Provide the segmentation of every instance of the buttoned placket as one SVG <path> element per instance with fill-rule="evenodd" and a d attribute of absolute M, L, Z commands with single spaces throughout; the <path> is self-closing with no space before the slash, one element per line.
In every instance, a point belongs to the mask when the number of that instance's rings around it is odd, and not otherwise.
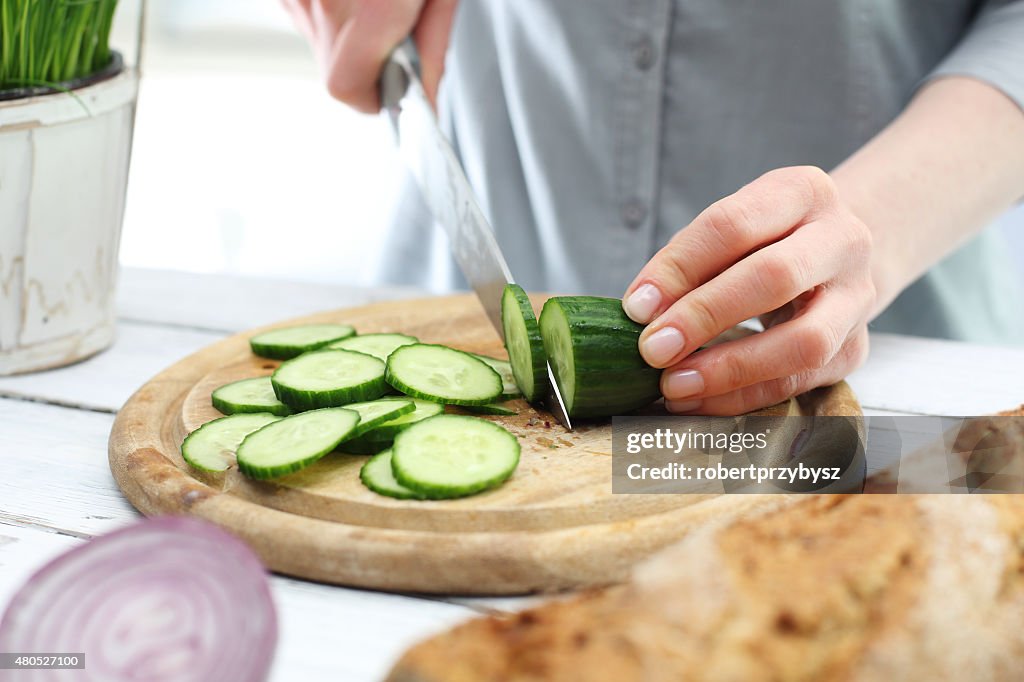
<path fill-rule="evenodd" d="M 632 0 L 622 5 L 624 33 L 620 46 L 624 67 L 616 88 L 618 97 L 616 119 L 615 197 L 619 212 L 609 224 L 612 266 L 614 272 L 623 272 L 628 281 L 648 256 L 654 236 L 660 156 L 665 78 L 664 56 L 667 50 L 673 5 L 672 0 Z"/>

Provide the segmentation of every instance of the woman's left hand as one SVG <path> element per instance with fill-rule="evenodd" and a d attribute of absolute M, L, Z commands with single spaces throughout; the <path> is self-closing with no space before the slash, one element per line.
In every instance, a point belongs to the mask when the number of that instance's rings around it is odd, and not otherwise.
<path fill-rule="evenodd" d="M 791 167 L 772 171 L 706 209 L 652 258 L 629 287 L 622 306 L 634 321 L 648 325 L 639 340 L 641 354 L 650 365 L 664 369 L 660 387 L 671 412 L 712 415 L 734 415 L 771 405 L 813 388 L 838 382 L 866 359 L 868 347 L 867 324 L 877 304 L 871 269 L 872 239 L 869 230 L 840 197 L 831 176 L 816 167 Z M 693 352 L 721 333 L 752 317 L 762 318 L 766 332 Z"/>

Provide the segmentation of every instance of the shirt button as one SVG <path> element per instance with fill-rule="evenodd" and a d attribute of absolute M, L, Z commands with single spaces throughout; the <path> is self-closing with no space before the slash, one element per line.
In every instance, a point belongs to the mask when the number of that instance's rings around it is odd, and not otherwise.
<path fill-rule="evenodd" d="M 626 226 L 631 229 L 637 229 L 643 222 L 647 214 L 646 208 L 639 199 L 632 199 L 623 204 L 621 212 L 621 216 Z"/>
<path fill-rule="evenodd" d="M 654 62 L 654 47 L 649 36 L 644 35 L 633 43 L 631 47 L 631 52 L 634 64 L 638 69 L 645 71 L 651 68 Z"/>

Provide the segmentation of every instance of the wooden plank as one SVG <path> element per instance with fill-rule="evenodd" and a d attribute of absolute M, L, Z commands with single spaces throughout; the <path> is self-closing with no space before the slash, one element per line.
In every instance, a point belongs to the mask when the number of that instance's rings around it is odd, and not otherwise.
<path fill-rule="evenodd" d="M 3 474 L 0 478 L 0 517 L 12 522 L 37 525 L 87 535 L 108 531 L 140 518 L 137 513 L 120 493 L 110 473 L 106 454 L 108 437 L 113 419 L 110 415 L 47 405 L 0 399 L 0 421 L 3 425 Z"/>
<path fill-rule="evenodd" d="M 445 602 L 326 586 L 273 576 L 270 581 L 279 619 L 279 639 L 271 677 L 271 682 L 289 682 L 293 680 L 370 682 L 381 679 L 395 658 L 411 644 L 477 613 L 466 607 Z M 80 539 L 11 524 L 0 521 L 0 614 L 18 588 L 47 561 L 81 543 Z"/>
<path fill-rule="evenodd" d="M 425 292 L 409 287 L 387 287 L 367 288 L 230 275 L 190 273 L 153 269 L 123 268 L 118 293 L 118 311 L 122 318 L 206 329 L 235 332 L 321 311 L 364 305 L 379 301 L 422 296 Z"/>
<path fill-rule="evenodd" d="M 865 407 L 890 411 L 953 416 L 988 414 L 1011 408 L 1024 402 L 1024 348 L 1001 347 L 887 334 L 873 334 L 871 354 L 866 365 L 850 376 L 848 381 Z"/>
<path fill-rule="evenodd" d="M 224 337 L 222 333 L 127 322 L 119 322 L 117 331 L 119 335 L 110 349 L 83 362 L 61 368 L 39 373 L 0 377 L 0 397 L 14 397 L 56 403 L 74 407 L 113 412 L 120 408 L 131 394 L 156 373 L 185 356 L 202 348 Z"/>

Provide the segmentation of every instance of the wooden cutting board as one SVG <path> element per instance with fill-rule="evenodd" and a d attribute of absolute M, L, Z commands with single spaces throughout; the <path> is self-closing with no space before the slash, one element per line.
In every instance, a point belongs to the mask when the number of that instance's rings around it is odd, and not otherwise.
<path fill-rule="evenodd" d="M 760 495 L 612 495 L 611 490 L 611 426 L 607 423 L 582 425 L 572 433 L 565 432 L 549 414 L 518 401 L 516 417 L 493 417 L 521 439 L 521 462 L 513 477 L 499 489 L 464 499 L 444 501 L 402 501 L 379 496 L 363 487 L 357 473 L 365 458 L 333 453 L 307 469 L 271 482 L 251 481 L 232 469 L 223 475 L 201 476 L 180 457 L 180 444 L 189 431 L 220 415 L 210 404 L 210 391 L 228 381 L 271 373 L 278 363 L 252 356 L 247 338 L 269 326 L 224 339 L 176 363 L 141 387 L 118 413 L 109 442 L 110 469 L 126 497 L 144 514 L 191 514 L 215 522 L 245 539 L 274 571 L 315 580 L 384 590 L 471 594 L 515 594 L 611 583 L 624 579 L 632 565 L 685 534 L 690 528 L 724 514 L 744 513 L 769 501 Z M 470 351 L 506 357 L 500 341 L 474 297 L 463 295 L 384 303 L 318 314 L 272 326 L 330 322 L 352 324 L 362 333 L 395 331 Z M 850 387 L 841 383 L 770 409 L 768 413 L 861 414 Z"/>

